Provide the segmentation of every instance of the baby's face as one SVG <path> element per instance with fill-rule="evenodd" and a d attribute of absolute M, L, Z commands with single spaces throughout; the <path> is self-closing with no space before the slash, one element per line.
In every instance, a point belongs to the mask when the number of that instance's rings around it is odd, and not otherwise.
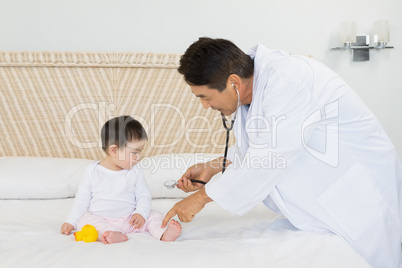
<path fill-rule="evenodd" d="M 141 152 L 142 152 L 147 141 L 148 140 L 143 140 L 141 141 L 134 141 L 127 143 L 125 147 L 119 148 L 118 153 L 118 166 L 119 166 L 123 169 L 130 169 L 134 166 L 140 161 L 141 157 Z"/>

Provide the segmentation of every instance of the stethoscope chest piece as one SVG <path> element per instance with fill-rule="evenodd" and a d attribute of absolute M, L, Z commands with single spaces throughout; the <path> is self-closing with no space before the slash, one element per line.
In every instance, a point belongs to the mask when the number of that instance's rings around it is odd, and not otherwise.
<path fill-rule="evenodd" d="M 178 183 L 174 180 L 169 180 L 164 182 L 164 186 L 168 189 L 172 189 L 175 188 L 175 187 Z"/>

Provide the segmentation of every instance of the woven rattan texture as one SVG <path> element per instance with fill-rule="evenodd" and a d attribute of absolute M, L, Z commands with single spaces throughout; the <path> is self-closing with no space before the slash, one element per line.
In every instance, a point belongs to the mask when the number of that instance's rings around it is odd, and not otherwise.
<path fill-rule="evenodd" d="M 222 153 L 224 148 L 225 134 L 221 126 L 221 119 L 218 112 L 203 108 L 177 70 L 180 55 L 172 54 L 121 53 L 43 52 L 0 52 L 0 156 L 32 156 L 100 159 L 103 155 L 100 144 L 99 132 L 104 122 L 113 117 L 123 115 L 130 115 L 142 122 L 148 133 L 149 138 L 143 156 L 172 153 Z"/>

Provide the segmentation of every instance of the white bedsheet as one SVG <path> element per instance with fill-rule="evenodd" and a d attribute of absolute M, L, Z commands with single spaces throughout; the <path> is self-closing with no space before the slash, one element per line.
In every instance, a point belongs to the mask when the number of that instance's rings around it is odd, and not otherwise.
<path fill-rule="evenodd" d="M 333 268 L 346 267 L 369 267 L 363 259 L 350 248 L 348 244 L 337 236 L 322 235 L 294 230 L 286 220 L 279 217 L 261 204 L 244 216 L 237 216 L 223 210 L 212 202 L 190 223 L 182 223 L 183 233 L 177 241 L 168 243 L 155 240 L 149 234 L 131 234 L 127 242 L 117 244 L 105 245 L 99 242 L 89 243 L 75 241 L 73 235 L 68 236 L 60 234 L 59 230 L 72 205 L 73 199 L 58 199 L 54 200 L 0 200 L 0 267 L 42 267 L 172 267 L 286 267 Z M 156 199 L 151 206 L 165 214 L 179 199 Z"/>

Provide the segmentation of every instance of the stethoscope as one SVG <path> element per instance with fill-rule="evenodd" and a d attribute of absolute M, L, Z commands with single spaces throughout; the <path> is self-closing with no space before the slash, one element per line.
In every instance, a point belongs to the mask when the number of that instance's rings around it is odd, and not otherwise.
<path fill-rule="evenodd" d="M 237 115 L 238 109 L 240 106 L 240 96 L 238 91 L 232 82 L 232 86 L 235 90 L 237 94 L 238 98 L 236 110 L 232 119 L 231 120 L 229 128 L 228 125 L 229 121 L 228 121 L 225 116 L 221 111 L 221 114 L 223 125 L 227 133 L 226 138 L 226 142 L 223 161 L 222 174 L 225 173 L 228 148 L 230 133 L 231 130 L 233 129 L 235 120 Z M 169 180 L 164 182 L 164 186 L 168 189 L 173 189 L 178 183 L 174 180 Z M 197 183 L 206 184 L 206 182 L 192 179 L 191 181 Z"/>
<path fill-rule="evenodd" d="M 237 93 L 238 98 L 236 110 L 234 114 L 234 116 L 231 121 L 231 123 L 229 127 L 227 125 L 229 122 L 226 118 L 224 114 L 221 111 L 223 126 L 226 130 L 227 133 L 226 138 L 226 142 L 224 154 L 223 164 L 222 171 L 222 175 L 225 171 L 226 167 L 227 154 L 229 141 L 230 133 L 230 131 L 233 129 L 235 120 L 237 115 L 238 108 L 240 107 L 240 96 L 238 91 L 232 82 L 232 87 L 234 88 Z"/>

